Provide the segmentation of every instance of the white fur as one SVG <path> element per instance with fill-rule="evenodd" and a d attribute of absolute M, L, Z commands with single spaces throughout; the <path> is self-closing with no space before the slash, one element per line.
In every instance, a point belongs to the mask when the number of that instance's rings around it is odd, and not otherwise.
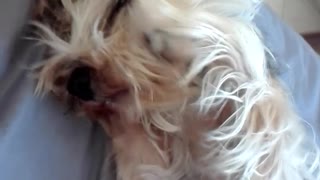
<path fill-rule="evenodd" d="M 191 65 L 182 75 L 178 83 L 180 87 L 185 87 L 197 78 L 206 69 L 205 73 L 200 82 L 201 92 L 195 101 L 186 98 L 179 106 L 169 110 L 160 109 L 148 112 L 140 119 L 149 136 L 147 141 L 136 141 L 147 147 L 145 151 L 138 156 L 149 155 L 144 158 L 148 164 L 140 163 L 142 169 L 149 173 L 144 174 L 144 179 L 197 179 L 210 180 L 214 179 L 291 180 L 315 180 L 320 179 L 319 158 L 319 148 L 314 141 L 306 136 L 302 121 L 294 111 L 289 98 L 277 81 L 271 77 L 267 68 L 266 49 L 257 29 L 252 22 L 261 2 L 257 0 L 134 0 L 124 13 L 120 14 L 115 26 L 119 28 L 112 37 L 104 37 L 98 25 L 110 2 L 106 0 L 79 0 L 77 5 L 68 0 L 63 0 L 65 6 L 73 17 L 71 42 L 65 42 L 58 37 L 48 28 L 38 24 L 47 36 L 43 41 L 54 49 L 58 55 L 73 54 L 89 51 L 93 54 L 102 52 L 106 56 L 110 55 L 107 45 L 112 44 L 113 40 L 125 34 L 134 38 L 142 32 L 147 33 L 152 33 L 156 30 L 160 30 L 171 36 L 162 35 L 154 36 L 152 47 L 157 52 L 165 51 L 162 43 L 167 43 L 172 47 L 182 47 L 181 41 L 175 41 L 175 37 L 191 40 L 193 46 L 186 46 L 187 50 L 168 52 L 186 61 L 185 57 L 192 57 Z M 134 167 L 139 165 L 139 160 L 136 156 L 129 160 L 119 156 L 120 160 L 119 172 L 123 180 L 134 179 L 131 175 Z M 232 114 L 216 127 L 209 129 L 201 125 L 204 117 L 214 120 L 230 105 L 233 109 Z M 155 126 L 166 134 L 162 138 L 171 140 L 164 144 L 170 144 L 170 148 L 165 150 L 160 149 L 155 140 L 157 136 L 150 126 Z M 132 76 L 132 72 L 119 62 L 119 67 L 127 71 L 128 78 L 134 84 L 136 95 L 141 88 L 137 77 Z M 135 68 L 152 75 L 149 71 L 137 63 Z M 38 91 L 42 91 L 46 85 L 45 80 L 38 84 Z M 130 154 L 137 153 L 132 150 L 144 151 L 140 147 L 130 149 Z M 146 63 L 155 63 L 151 57 Z M 142 106 L 138 98 L 137 105 Z M 132 48 L 136 51 L 143 52 L 137 49 Z M 158 160 L 159 164 L 153 163 Z M 155 155 L 150 152 L 159 153 Z M 136 61 L 145 61 L 141 59 Z"/>

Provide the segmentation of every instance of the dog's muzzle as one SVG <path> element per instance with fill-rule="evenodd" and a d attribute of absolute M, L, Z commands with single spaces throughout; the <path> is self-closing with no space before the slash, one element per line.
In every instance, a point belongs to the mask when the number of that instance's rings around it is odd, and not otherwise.
<path fill-rule="evenodd" d="M 85 66 L 83 66 L 81 67 L 76 68 L 72 71 L 66 86 L 67 91 L 73 96 L 74 96 L 84 101 L 89 101 L 94 100 L 94 92 L 92 88 L 91 75 L 92 68 Z"/>

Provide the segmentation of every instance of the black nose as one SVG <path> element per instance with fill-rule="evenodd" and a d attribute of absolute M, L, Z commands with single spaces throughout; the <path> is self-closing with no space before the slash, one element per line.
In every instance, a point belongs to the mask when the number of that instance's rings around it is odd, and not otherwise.
<path fill-rule="evenodd" d="M 67 83 L 67 91 L 72 95 L 80 99 L 85 101 L 89 101 L 94 99 L 94 93 L 91 86 L 91 75 L 92 69 L 89 67 L 79 67 L 75 69 L 74 69 L 71 74 Z"/>

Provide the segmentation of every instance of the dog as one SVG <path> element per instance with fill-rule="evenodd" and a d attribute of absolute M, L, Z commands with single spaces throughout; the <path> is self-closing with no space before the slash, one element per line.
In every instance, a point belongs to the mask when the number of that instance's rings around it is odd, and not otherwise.
<path fill-rule="evenodd" d="M 307 136 L 303 122 L 296 112 L 286 90 L 272 74 L 267 66 L 270 57 L 258 30 L 252 21 L 262 2 L 258 0 L 60 0 L 54 1 L 38 0 L 33 11 L 33 24 L 37 29 L 37 40 L 48 47 L 43 61 L 33 66 L 37 79 L 35 93 L 40 96 L 52 94 L 71 107 L 76 115 L 85 116 L 100 124 L 112 141 L 112 150 L 117 169 L 117 180 L 171 180 L 190 179 L 213 180 L 307 180 L 320 179 L 319 158 L 319 148 L 313 140 Z"/>

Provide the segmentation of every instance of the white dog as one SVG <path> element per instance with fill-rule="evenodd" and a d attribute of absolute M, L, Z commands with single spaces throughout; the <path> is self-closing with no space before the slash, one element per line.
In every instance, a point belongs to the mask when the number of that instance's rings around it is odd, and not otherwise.
<path fill-rule="evenodd" d="M 225 180 L 249 179 L 254 180 L 313 180 L 320 179 L 319 158 L 319 149 L 313 140 L 306 136 L 303 122 L 294 111 L 288 96 L 277 80 L 272 76 L 267 67 L 267 51 L 252 20 L 261 2 L 257 0 L 78 0 L 44 1 L 40 0 L 34 14 L 35 19 L 42 21 L 35 23 L 42 33 L 40 41 L 49 46 L 48 58 L 36 67 L 38 78 L 36 93 L 43 94 L 50 92 L 73 106 L 75 112 L 98 121 L 112 139 L 114 155 L 117 167 L 117 176 L 119 180 L 151 180 L 155 179 L 176 180 L 182 179 Z"/>

